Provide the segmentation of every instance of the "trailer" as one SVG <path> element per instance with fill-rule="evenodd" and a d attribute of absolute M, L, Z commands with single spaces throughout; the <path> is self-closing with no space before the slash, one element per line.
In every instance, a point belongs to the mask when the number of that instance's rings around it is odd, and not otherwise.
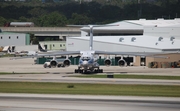
<path fill-rule="evenodd" d="M 9 27 L 34 27 L 34 23 L 32 22 L 10 22 Z"/>

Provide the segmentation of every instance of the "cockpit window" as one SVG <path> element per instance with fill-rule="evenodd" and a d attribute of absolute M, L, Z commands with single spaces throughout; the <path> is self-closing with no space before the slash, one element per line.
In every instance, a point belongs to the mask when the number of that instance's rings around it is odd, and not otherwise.
<path fill-rule="evenodd" d="M 82 60 L 85 61 L 89 61 L 90 59 L 90 57 L 82 57 Z"/>

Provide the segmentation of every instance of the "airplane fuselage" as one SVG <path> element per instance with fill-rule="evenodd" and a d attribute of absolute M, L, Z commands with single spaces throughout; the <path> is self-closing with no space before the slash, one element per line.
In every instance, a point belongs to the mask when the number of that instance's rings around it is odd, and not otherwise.
<path fill-rule="evenodd" d="M 95 70 L 99 70 L 99 64 L 97 63 L 98 57 L 98 55 L 96 55 L 95 56 L 94 51 L 81 51 L 81 56 L 79 60 L 78 71 L 78 72 L 82 72 L 81 73 L 89 71 L 90 72 L 95 72 Z"/>

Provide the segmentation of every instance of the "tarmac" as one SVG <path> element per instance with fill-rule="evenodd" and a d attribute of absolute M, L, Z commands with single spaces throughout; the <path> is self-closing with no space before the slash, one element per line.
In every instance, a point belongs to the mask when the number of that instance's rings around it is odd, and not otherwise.
<path fill-rule="evenodd" d="M 157 85 L 180 85 L 180 81 L 178 80 L 167 80 L 147 79 L 127 79 L 107 78 L 83 78 L 69 77 L 69 75 L 79 75 L 81 74 L 74 73 L 74 69 L 78 68 L 77 67 L 76 65 L 70 65 L 69 67 L 53 68 L 45 68 L 44 69 L 43 64 L 34 64 L 34 59 L 30 58 L 13 60 L 10 58 L 0 58 L 1 63 L 0 66 L 0 72 L 2 72 L 13 73 L 11 74 L 0 75 L 0 81 L 17 81 L 38 82 L 51 82 L 72 83 L 93 83 L 114 84 L 136 84 Z M 101 66 L 101 67 L 104 71 L 104 73 L 98 73 L 100 74 L 104 74 L 108 75 L 113 74 L 124 74 L 145 75 L 157 75 L 176 76 L 180 76 L 180 68 L 157 68 L 155 69 L 149 68 L 145 66 L 130 66 L 126 67 L 112 66 L 106 67 L 108 66 Z"/>
<path fill-rule="evenodd" d="M 35 64 L 34 60 L 33 58 L 19 59 L 15 60 L 8 57 L 4 57 L 6 58 L 0 58 L 0 72 L 17 73 L 32 73 L 57 74 L 73 74 L 75 69 L 77 69 L 77 65 L 70 65 L 69 67 L 53 68 L 45 68 L 44 69 L 43 64 Z M 101 70 L 102 68 L 104 73 L 127 74 L 134 74 L 157 75 L 163 75 L 176 76 L 180 76 L 180 68 L 149 68 L 145 66 L 129 66 L 125 67 L 115 66 L 108 66 L 110 67 L 104 66 L 100 66 Z"/>
<path fill-rule="evenodd" d="M 70 95 L 48 94 L 24 94 L 4 93 L 0 93 L 0 111 L 121 111 L 119 110 L 126 111 L 131 111 L 129 110 L 138 111 L 179 111 L 180 107 L 180 97 L 150 97 L 128 96 L 112 96 L 90 95 Z M 180 80 L 155 80 L 133 79 L 126 79 L 104 78 L 84 78 L 66 77 L 69 75 L 74 75 L 74 71 L 77 67 L 76 65 L 72 65 L 68 67 L 62 68 L 44 68 L 42 64 L 34 64 L 34 59 L 30 58 L 26 59 L 11 60 L 11 59 L 7 57 L 5 58 L 0 58 L 0 73 L 4 72 L 8 72 L 13 74 L 4 74 L 0 75 L 0 81 L 23 81 L 46 82 L 67 82 L 96 83 L 119 84 L 151 84 L 170 85 L 180 85 Z M 162 68 L 152 69 L 145 66 L 132 66 L 126 67 L 112 66 L 108 67 L 104 66 L 101 66 L 105 73 L 110 74 L 130 74 L 153 75 L 161 75 L 176 76 L 180 76 L 180 69 L 176 68 Z M 34 74 L 36 73 L 42 73 L 40 74 Z M 16 74 L 21 73 L 23 74 Z"/>
<path fill-rule="evenodd" d="M 179 98 L 169 97 L 144 97 L 124 96 L 111 96 L 91 95 L 73 95 L 45 94 L 13 94 L 15 93 L 8 94 L 0 93 L 0 111 L 153 111 L 179 111 L 180 105 L 180 100 Z"/>

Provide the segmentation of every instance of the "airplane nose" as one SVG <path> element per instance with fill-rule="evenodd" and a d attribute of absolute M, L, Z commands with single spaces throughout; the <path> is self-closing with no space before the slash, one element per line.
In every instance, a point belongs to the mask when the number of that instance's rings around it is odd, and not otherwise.
<path fill-rule="evenodd" d="M 88 61 L 83 61 L 84 66 L 85 65 L 88 64 Z"/>

